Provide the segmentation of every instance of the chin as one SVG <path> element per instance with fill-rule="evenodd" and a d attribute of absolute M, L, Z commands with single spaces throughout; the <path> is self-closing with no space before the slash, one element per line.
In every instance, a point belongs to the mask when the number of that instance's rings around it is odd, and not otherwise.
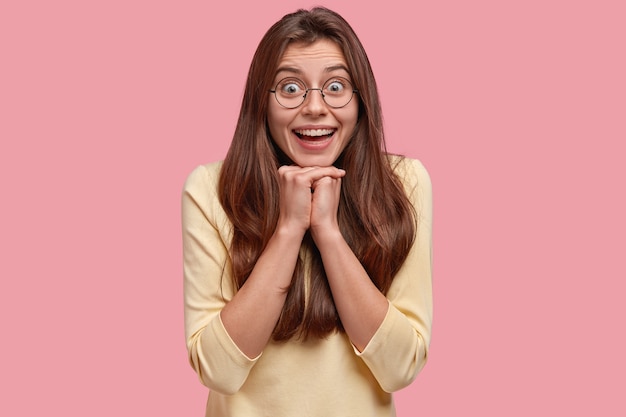
<path fill-rule="evenodd" d="M 301 167 L 308 167 L 315 166 L 324 167 L 333 165 L 337 159 L 336 157 L 328 156 L 307 156 L 297 157 L 292 158 L 295 164 Z"/>

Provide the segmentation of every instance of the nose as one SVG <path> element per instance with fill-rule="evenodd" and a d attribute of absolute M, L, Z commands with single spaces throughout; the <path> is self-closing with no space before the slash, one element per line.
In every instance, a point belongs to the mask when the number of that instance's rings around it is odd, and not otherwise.
<path fill-rule="evenodd" d="M 324 101 L 322 89 L 318 88 L 310 88 L 307 89 L 303 105 L 303 111 L 310 114 L 317 115 L 325 113 L 327 109 L 325 101 Z"/>

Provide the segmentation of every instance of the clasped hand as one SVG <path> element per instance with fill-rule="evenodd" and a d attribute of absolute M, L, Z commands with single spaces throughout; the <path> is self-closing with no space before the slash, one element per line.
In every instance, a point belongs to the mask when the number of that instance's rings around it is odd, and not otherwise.
<path fill-rule="evenodd" d="M 338 231 L 337 213 L 341 189 L 341 178 L 345 175 L 345 171 L 332 166 L 326 167 L 315 167 L 281 166 L 278 171 L 280 191 L 280 213 L 277 227 L 284 227 L 290 231 L 296 231 L 303 234 L 310 229 L 314 239 L 317 233 L 324 231 Z"/>

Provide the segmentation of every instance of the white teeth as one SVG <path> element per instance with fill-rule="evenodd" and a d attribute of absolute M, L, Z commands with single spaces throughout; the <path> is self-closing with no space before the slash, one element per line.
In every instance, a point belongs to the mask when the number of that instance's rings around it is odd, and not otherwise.
<path fill-rule="evenodd" d="M 303 130 L 296 130 L 295 132 L 299 134 L 300 135 L 314 137 L 319 136 L 323 136 L 332 134 L 335 131 L 331 129 L 305 129 Z"/>

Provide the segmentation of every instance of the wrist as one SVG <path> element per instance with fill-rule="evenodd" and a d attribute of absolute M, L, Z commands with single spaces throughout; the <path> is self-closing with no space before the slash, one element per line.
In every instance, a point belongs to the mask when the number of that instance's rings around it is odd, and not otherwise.
<path fill-rule="evenodd" d="M 339 243 L 343 243 L 345 240 L 341 232 L 338 227 L 311 227 L 311 235 L 317 246 L 321 251 L 322 247 L 331 246 L 335 245 Z"/>
<path fill-rule="evenodd" d="M 291 226 L 279 223 L 274 232 L 273 237 L 280 240 L 291 241 L 293 243 L 297 242 L 300 244 L 306 232 L 305 228 L 295 226 Z"/>

